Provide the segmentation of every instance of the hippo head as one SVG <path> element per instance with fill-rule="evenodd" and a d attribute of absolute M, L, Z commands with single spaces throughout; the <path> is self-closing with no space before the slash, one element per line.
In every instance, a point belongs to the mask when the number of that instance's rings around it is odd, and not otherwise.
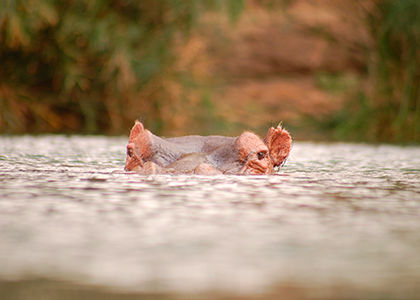
<path fill-rule="evenodd" d="M 144 174 L 167 173 L 188 173 L 208 175 L 213 174 L 241 174 L 245 175 L 258 174 L 269 174 L 274 173 L 275 167 L 281 166 L 287 158 L 291 149 L 291 138 L 288 132 L 279 126 L 270 128 L 265 139 L 261 140 L 258 136 L 250 132 L 244 132 L 238 137 L 206 136 L 188 136 L 176 138 L 162 138 L 154 135 L 149 130 L 145 130 L 142 123 L 136 122 L 131 131 L 127 148 L 125 171 L 133 171 Z"/>
<path fill-rule="evenodd" d="M 246 175 L 265 174 L 269 174 L 273 173 L 274 164 L 270 157 L 268 148 L 258 136 L 250 132 L 244 132 L 235 140 L 235 147 L 236 151 L 230 152 L 230 156 L 235 159 L 235 163 L 226 162 L 227 169 L 223 172 L 226 174 L 241 174 Z"/>

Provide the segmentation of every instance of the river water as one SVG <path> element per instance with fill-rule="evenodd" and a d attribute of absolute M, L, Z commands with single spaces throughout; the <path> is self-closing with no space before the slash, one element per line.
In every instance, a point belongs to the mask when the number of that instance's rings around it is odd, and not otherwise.
<path fill-rule="evenodd" d="M 308 298 L 337 299 L 420 299 L 420 147 L 333 143 L 295 143 L 288 161 L 278 174 L 267 176 L 233 176 L 159 175 L 147 176 L 123 172 L 127 139 L 120 137 L 45 136 L 0 137 L 0 283 L 0 290 L 15 295 L 6 284 L 41 279 L 56 282 L 69 282 L 79 288 L 94 287 L 120 293 L 178 295 L 287 295 L 294 299 Z"/>

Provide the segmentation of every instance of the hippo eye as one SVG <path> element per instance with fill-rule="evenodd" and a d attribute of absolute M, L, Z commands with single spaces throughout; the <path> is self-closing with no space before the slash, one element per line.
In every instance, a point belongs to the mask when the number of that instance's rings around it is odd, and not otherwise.
<path fill-rule="evenodd" d="M 127 148 L 127 155 L 130 157 L 134 156 L 133 155 L 133 149 L 131 148 Z"/>
<path fill-rule="evenodd" d="M 266 154 L 266 152 L 262 151 L 260 152 L 258 152 L 257 155 L 258 160 L 261 160 L 265 158 Z"/>

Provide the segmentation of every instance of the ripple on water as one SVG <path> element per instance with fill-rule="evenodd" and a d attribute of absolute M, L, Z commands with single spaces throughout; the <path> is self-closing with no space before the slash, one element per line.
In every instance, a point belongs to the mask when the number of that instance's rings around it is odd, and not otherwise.
<path fill-rule="evenodd" d="M 419 147 L 379 146 L 368 145 L 295 143 L 291 156 L 280 174 L 271 176 L 225 176 L 165 175 L 145 176 L 123 172 L 126 138 L 62 136 L 46 136 L 0 137 L 0 262 L 0 278 L 25 278 L 30 275 L 55 279 L 65 279 L 111 286 L 129 290 L 199 292 L 214 290 L 257 293 L 286 283 L 307 288 L 316 286 L 327 294 L 334 286 L 347 285 L 357 290 L 391 291 L 400 297 L 418 289 L 414 283 L 420 279 L 420 170 L 414 166 L 420 166 Z"/>

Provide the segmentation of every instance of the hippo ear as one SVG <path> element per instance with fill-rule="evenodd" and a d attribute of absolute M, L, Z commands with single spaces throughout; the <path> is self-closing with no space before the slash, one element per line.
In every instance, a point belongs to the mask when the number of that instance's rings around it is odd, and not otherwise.
<path fill-rule="evenodd" d="M 264 138 L 264 142 L 269 150 L 270 156 L 273 162 L 274 166 L 279 166 L 284 163 L 290 152 L 292 144 L 292 140 L 289 134 L 286 130 L 282 129 L 281 124 L 280 124 L 275 128 L 271 127 L 268 132 L 266 137 Z"/>
<path fill-rule="evenodd" d="M 129 143 L 132 143 L 137 136 L 144 130 L 144 127 L 142 123 L 137 120 L 136 120 L 135 124 L 131 130 L 129 138 Z"/>

